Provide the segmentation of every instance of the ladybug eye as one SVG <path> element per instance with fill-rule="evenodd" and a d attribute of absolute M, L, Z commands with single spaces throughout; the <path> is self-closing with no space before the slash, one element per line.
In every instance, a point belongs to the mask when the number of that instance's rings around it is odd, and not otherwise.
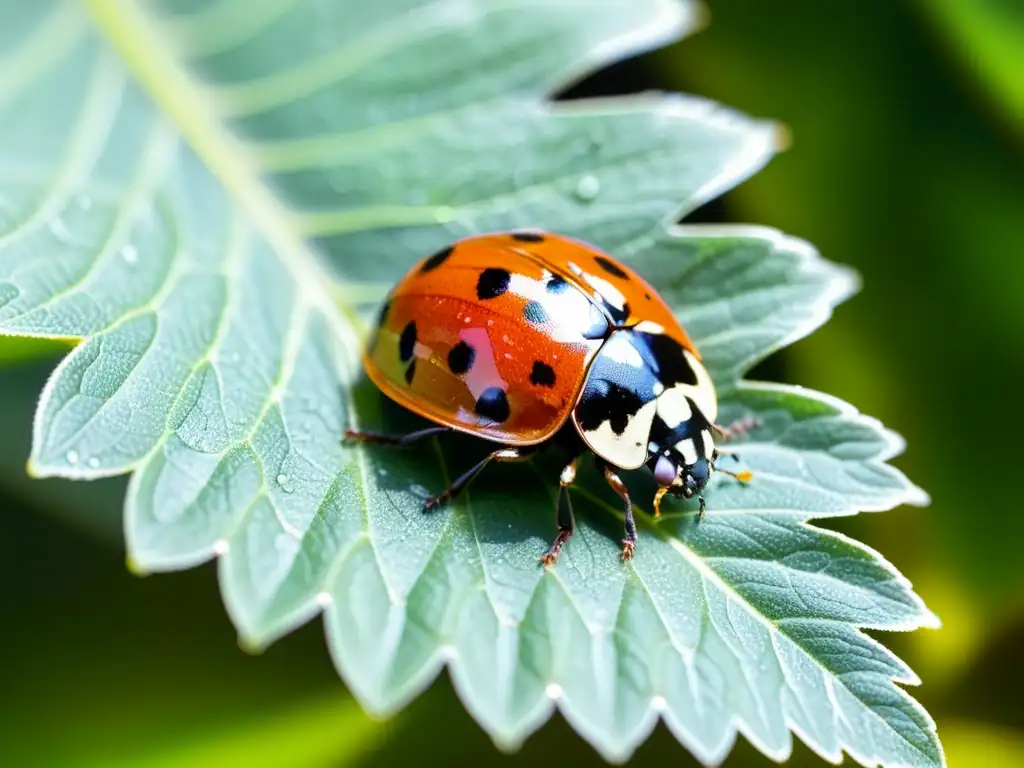
<path fill-rule="evenodd" d="M 653 473 L 655 479 L 658 484 L 662 486 L 669 486 L 676 480 L 677 470 L 675 463 L 670 459 L 664 456 L 659 456 L 654 468 Z"/>

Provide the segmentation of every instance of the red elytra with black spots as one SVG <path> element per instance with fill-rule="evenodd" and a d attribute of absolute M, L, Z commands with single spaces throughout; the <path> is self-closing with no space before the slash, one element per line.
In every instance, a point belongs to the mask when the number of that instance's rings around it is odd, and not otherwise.
<path fill-rule="evenodd" d="M 364 368 L 375 385 L 392 400 L 436 425 L 403 437 L 348 431 L 348 437 L 378 442 L 407 444 L 454 429 L 501 445 L 442 493 L 427 500 L 427 507 L 454 496 L 490 461 L 524 460 L 548 443 L 560 443 L 572 456 L 560 478 L 564 490 L 574 481 L 577 457 L 593 451 L 610 485 L 625 501 L 627 518 L 623 555 L 631 558 L 637 540 L 628 493 L 615 471 L 647 465 L 660 485 L 654 512 L 665 492 L 688 497 L 701 493 L 718 456 L 711 432 L 728 432 L 715 425 L 718 398 L 691 338 L 653 287 L 631 268 L 587 243 L 554 233 L 525 231 L 468 236 L 413 265 L 386 298 L 364 355 Z M 568 493 L 562 493 L 558 505 L 559 538 L 543 559 L 552 563 L 573 529 Z"/>

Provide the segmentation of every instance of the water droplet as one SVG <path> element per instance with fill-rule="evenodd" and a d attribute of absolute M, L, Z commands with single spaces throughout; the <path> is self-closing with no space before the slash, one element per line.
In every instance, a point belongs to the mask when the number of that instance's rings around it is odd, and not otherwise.
<path fill-rule="evenodd" d="M 221 539 L 216 541 L 213 545 L 213 551 L 215 555 L 223 555 L 227 553 L 229 548 L 228 540 Z"/>
<path fill-rule="evenodd" d="M 556 683 L 549 683 L 546 687 L 546 695 L 552 700 L 558 700 L 563 694 L 563 687 Z"/>
<path fill-rule="evenodd" d="M 79 456 L 78 452 L 72 449 L 66 452 L 66 459 L 68 463 L 74 465 L 79 461 Z"/>
<path fill-rule="evenodd" d="M 278 484 L 282 489 L 286 493 L 291 493 L 293 489 L 289 482 L 290 479 L 288 475 L 284 474 L 279 474 L 276 479 Z"/>
<path fill-rule="evenodd" d="M 581 201 L 588 202 L 592 201 L 597 198 L 600 193 L 600 180 L 595 176 L 589 174 L 580 178 L 575 191 L 577 196 Z"/>
<path fill-rule="evenodd" d="M 332 604 L 333 600 L 330 594 L 325 591 L 323 591 L 317 594 L 316 599 L 317 604 L 323 607 L 328 606 Z"/>
<path fill-rule="evenodd" d="M 128 242 L 121 250 L 121 255 L 124 261 L 129 264 L 135 264 L 138 259 L 138 249 L 132 244 Z"/>
<path fill-rule="evenodd" d="M 91 457 L 87 463 L 90 468 L 95 468 L 99 467 L 100 463 L 99 459 L 95 457 Z"/>

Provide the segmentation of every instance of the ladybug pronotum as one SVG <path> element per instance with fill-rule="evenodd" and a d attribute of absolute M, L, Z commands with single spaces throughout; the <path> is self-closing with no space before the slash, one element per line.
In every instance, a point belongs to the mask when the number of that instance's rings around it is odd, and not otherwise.
<path fill-rule="evenodd" d="M 715 425 L 718 408 L 716 390 L 691 339 L 658 293 L 633 270 L 590 245 L 568 237 L 543 232 L 521 231 L 467 237 L 420 261 L 398 282 L 384 304 L 362 360 L 369 379 L 390 399 L 437 425 L 402 436 L 346 430 L 347 439 L 402 445 L 457 430 L 501 445 L 453 482 L 450 488 L 425 501 L 428 508 L 455 497 L 490 461 L 525 461 L 547 444 L 560 443 L 572 457 L 561 473 L 556 515 L 559 533 L 541 560 L 550 566 L 573 531 L 574 520 L 568 488 L 575 480 L 577 460 L 589 451 L 626 508 L 622 558 L 632 558 L 637 539 L 629 493 L 616 471 L 648 467 L 659 487 L 652 502 L 656 518 L 665 493 L 699 499 L 701 516 L 706 508 L 702 493 L 720 457 L 712 433 L 725 437 L 750 428 L 752 421 L 725 428 Z M 745 482 L 751 474 L 717 470 Z"/>

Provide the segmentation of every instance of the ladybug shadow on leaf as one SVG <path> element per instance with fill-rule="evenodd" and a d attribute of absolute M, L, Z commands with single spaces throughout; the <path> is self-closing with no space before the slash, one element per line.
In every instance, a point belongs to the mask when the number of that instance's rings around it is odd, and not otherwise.
<path fill-rule="evenodd" d="M 496 443 L 467 434 L 454 431 L 404 446 L 363 443 L 359 447 L 372 463 L 375 484 L 386 497 L 392 509 L 407 517 L 422 516 L 422 522 L 429 520 L 444 521 L 451 514 L 472 515 L 473 533 L 481 543 L 519 544 L 525 542 L 546 548 L 554 534 L 557 481 L 561 456 L 557 446 L 543 451 L 528 462 L 516 463 L 490 462 L 456 499 L 444 501 L 428 509 L 426 505 L 429 499 L 443 493 L 456 478 L 500 446 Z M 359 430 L 399 436 L 437 426 L 402 407 L 382 394 L 364 374 L 357 381 L 351 393 L 356 413 L 347 417 L 346 426 L 357 424 Z"/>
<path fill-rule="evenodd" d="M 450 432 L 406 446 L 365 444 L 361 446 L 372 464 L 375 485 L 384 493 L 392 514 L 397 513 L 415 525 L 446 521 L 451 514 L 465 516 L 479 545 L 508 546 L 510 554 L 520 552 L 534 562 L 549 546 L 556 531 L 559 476 L 569 456 L 557 443 L 544 447 L 527 461 L 512 463 L 489 462 L 455 500 L 447 500 L 428 510 L 427 500 L 443 492 L 455 479 L 500 445 L 462 432 Z M 619 551 L 622 534 L 622 504 L 595 466 L 592 456 L 586 455 L 579 461 L 579 475 L 571 495 L 577 530 L 565 548 L 564 557 L 579 563 L 596 555 L 595 549 Z M 363 374 L 351 390 L 356 412 L 346 425 L 358 424 L 358 429 L 389 435 L 411 434 L 435 425 L 387 398 Z M 675 537 L 686 538 L 697 528 L 697 505 L 677 499 L 665 508 L 666 515 L 656 523 L 650 515 L 651 501 L 658 487 L 648 473 L 640 470 L 624 474 L 637 514 L 641 536 L 658 536 L 657 527 Z"/>

